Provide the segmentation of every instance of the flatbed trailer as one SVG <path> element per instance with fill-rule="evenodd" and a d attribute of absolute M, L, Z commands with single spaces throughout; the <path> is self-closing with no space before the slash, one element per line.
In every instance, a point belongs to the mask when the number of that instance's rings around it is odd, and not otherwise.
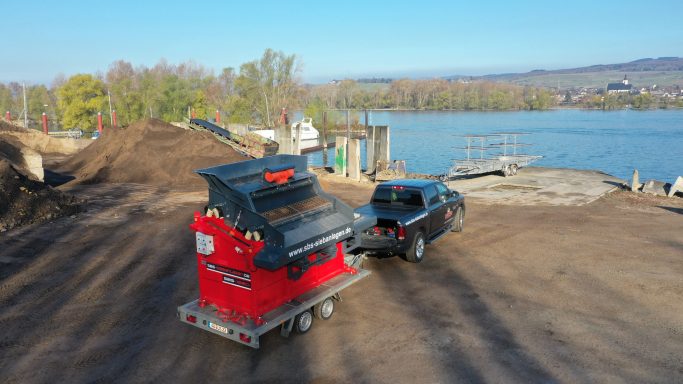
<path fill-rule="evenodd" d="M 326 300 L 332 300 L 332 310 L 334 309 L 334 301 L 341 301 L 340 291 L 370 275 L 370 271 L 357 267 L 355 273 L 345 273 L 329 280 L 317 287 L 274 309 L 263 316 L 264 324 L 258 325 L 250 320 L 241 323 L 230 320 L 226 314 L 220 313 L 214 308 L 210 306 L 201 307 L 198 299 L 178 307 L 177 314 L 181 321 L 201 329 L 253 348 L 258 349 L 260 345 L 259 337 L 280 325 L 282 337 L 288 337 L 292 330 L 296 330 L 300 333 L 305 333 L 311 328 L 314 313 L 317 313 L 321 310 L 315 310 L 316 306 L 322 306 Z M 328 319 L 333 314 L 328 308 L 328 313 L 323 313 L 322 319 Z M 300 314 L 307 312 L 306 319 L 299 319 Z M 301 329 L 298 323 L 300 320 L 306 328 Z"/>
<path fill-rule="evenodd" d="M 518 148 L 525 147 L 531 144 L 517 143 L 517 137 L 521 135 L 527 135 L 527 133 L 517 132 L 500 132 L 486 135 L 464 135 L 467 141 L 466 147 L 458 148 L 466 151 L 466 159 L 454 159 L 453 164 L 441 178 L 443 182 L 461 176 L 465 176 L 490 173 L 495 172 L 500 172 L 506 177 L 516 175 L 518 170 L 543 157 L 541 156 L 516 153 Z M 479 151 L 479 158 L 474 158 L 471 153 Z M 488 155 L 484 153 L 491 150 L 499 153 Z M 487 141 L 492 139 L 498 142 L 487 144 Z M 512 154 L 508 154 L 508 149 L 512 149 Z M 473 145 L 473 141 L 479 143 L 479 145 Z"/>

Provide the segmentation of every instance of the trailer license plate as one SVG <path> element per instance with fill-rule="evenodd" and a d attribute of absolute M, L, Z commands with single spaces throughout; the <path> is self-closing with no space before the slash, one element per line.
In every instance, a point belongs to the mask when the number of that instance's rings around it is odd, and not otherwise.
<path fill-rule="evenodd" d="M 209 326 L 210 328 L 226 334 L 228 333 L 228 329 L 226 327 L 210 322 L 209 321 Z"/>

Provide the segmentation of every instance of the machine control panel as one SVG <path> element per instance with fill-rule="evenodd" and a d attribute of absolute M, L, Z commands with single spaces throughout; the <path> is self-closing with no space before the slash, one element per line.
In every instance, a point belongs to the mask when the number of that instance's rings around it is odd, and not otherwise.
<path fill-rule="evenodd" d="M 214 253 L 214 243 L 213 236 L 204 234 L 200 232 L 196 232 L 196 243 L 197 253 L 205 255 L 210 255 Z"/>

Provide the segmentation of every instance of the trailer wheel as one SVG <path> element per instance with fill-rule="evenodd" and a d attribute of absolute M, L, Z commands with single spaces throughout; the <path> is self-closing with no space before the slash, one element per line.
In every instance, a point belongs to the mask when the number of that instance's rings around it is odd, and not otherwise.
<path fill-rule="evenodd" d="M 410 262 L 417 263 L 421 262 L 424 256 L 425 246 L 425 238 L 423 232 L 417 232 L 413 240 L 411 248 L 407 251 L 406 256 L 406 260 Z"/>
<path fill-rule="evenodd" d="M 502 172 L 504 176 L 504 177 L 508 177 L 512 175 L 511 169 L 510 165 L 507 165 L 503 167 Z"/>
<path fill-rule="evenodd" d="M 517 164 L 514 164 L 510 165 L 510 171 L 511 175 L 516 175 L 518 170 L 518 166 Z"/>
<path fill-rule="evenodd" d="M 313 320 L 313 315 L 310 310 L 306 310 L 295 317 L 295 323 L 294 325 L 297 333 L 303 334 L 307 332 L 311 329 Z"/>
<path fill-rule="evenodd" d="M 334 311 L 334 305 L 335 307 L 334 301 L 332 297 L 329 297 L 314 306 L 313 311 L 316 318 L 324 320 L 327 320 L 331 318 Z"/>
<path fill-rule="evenodd" d="M 462 208 L 463 207 L 458 207 L 455 214 L 455 219 L 453 225 L 451 229 L 452 232 L 462 232 L 464 228 L 464 212 Z"/>

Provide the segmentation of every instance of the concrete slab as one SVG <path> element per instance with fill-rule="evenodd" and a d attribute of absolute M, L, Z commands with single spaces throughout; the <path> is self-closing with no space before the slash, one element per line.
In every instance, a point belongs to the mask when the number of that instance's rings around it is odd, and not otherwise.
<path fill-rule="evenodd" d="M 661 181 L 655 180 L 648 180 L 644 185 L 642 189 L 643 193 L 651 194 L 661 196 L 667 196 L 667 191 L 669 191 L 671 186 L 670 184 Z"/>
<path fill-rule="evenodd" d="M 672 197 L 678 192 L 683 192 L 683 176 L 678 176 L 676 180 L 671 186 L 667 195 L 668 197 Z"/>
<path fill-rule="evenodd" d="M 581 170 L 557 168 L 527 167 L 519 170 L 516 176 L 506 177 L 494 174 L 468 179 L 462 179 L 448 182 L 449 187 L 463 193 L 469 198 L 476 199 L 478 203 L 491 204 L 522 205 L 578 206 L 587 204 L 625 184 L 624 180 L 612 176 L 598 171 Z"/>

